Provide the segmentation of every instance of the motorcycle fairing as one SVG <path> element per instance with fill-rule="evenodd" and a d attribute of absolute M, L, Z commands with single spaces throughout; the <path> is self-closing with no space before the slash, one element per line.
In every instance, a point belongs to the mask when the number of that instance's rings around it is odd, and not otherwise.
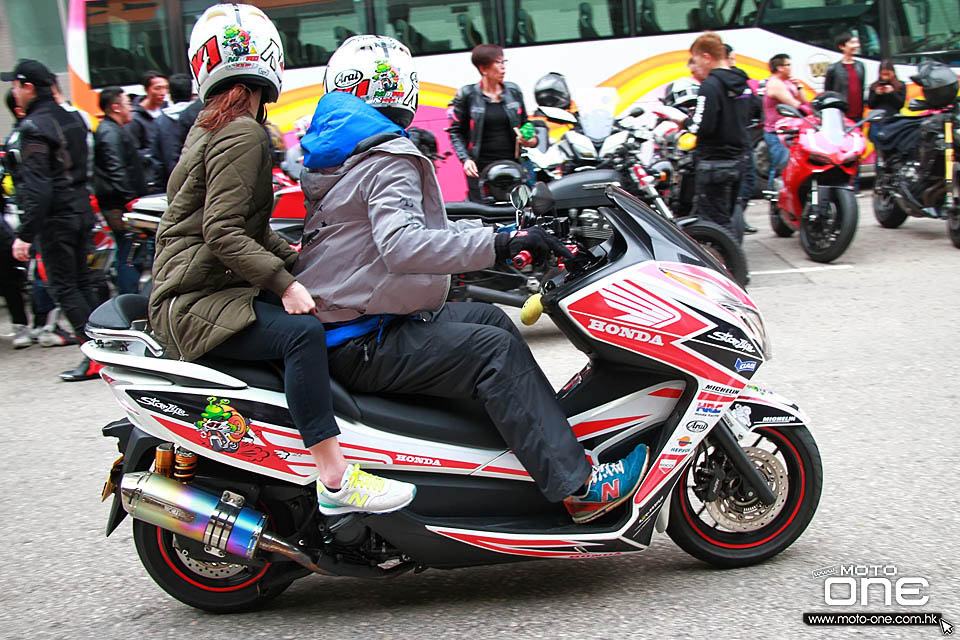
<path fill-rule="evenodd" d="M 742 303 L 756 308 L 747 295 L 708 269 L 669 263 L 657 263 L 650 261 L 618 271 L 587 286 L 560 301 L 559 306 L 580 330 L 596 340 L 616 346 L 691 373 L 713 384 L 742 387 L 763 361 L 759 348 L 749 337 L 733 314 L 717 303 L 693 291 L 665 273 L 663 269 L 675 269 L 722 286 Z M 739 350 L 709 338 L 717 331 L 729 332 L 734 340 L 743 345 Z"/>
<path fill-rule="evenodd" d="M 731 405 L 729 413 L 733 420 L 733 429 L 738 427 L 751 431 L 764 426 L 805 426 L 809 425 L 809 419 L 802 409 L 779 394 L 763 386 L 755 384 L 750 384 L 744 388 L 742 392 Z"/>
<path fill-rule="evenodd" d="M 189 448 L 204 456 L 251 471 L 299 485 L 310 484 L 317 477 L 313 461 L 291 419 L 282 393 L 254 388 L 238 389 L 206 388 L 172 391 L 169 384 L 158 384 L 158 378 L 128 375 L 122 368 L 106 367 L 104 378 L 133 423 L 151 435 Z M 367 467 L 376 466 L 384 469 L 472 475 L 533 482 L 512 451 L 452 444 L 385 431 L 364 423 L 360 420 L 338 415 L 341 446 L 347 459 Z M 596 444 L 598 451 L 663 422 L 675 408 L 683 387 L 682 380 L 653 385 L 569 418 L 571 427 L 579 440 Z M 93 357 L 102 358 L 103 354 L 90 347 Z M 595 461 L 597 454 L 588 450 L 588 455 Z"/>

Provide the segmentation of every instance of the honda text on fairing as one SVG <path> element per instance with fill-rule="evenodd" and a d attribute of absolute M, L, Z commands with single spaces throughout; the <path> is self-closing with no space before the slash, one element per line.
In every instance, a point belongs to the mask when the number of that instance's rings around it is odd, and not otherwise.
<path fill-rule="evenodd" d="M 845 118 L 846 101 L 836 92 L 824 92 L 810 104 L 816 114 L 805 117 L 798 109 L 786 104 L 777 104 L 777 112 L 786 117 L 776 121 L 777 131 L 789 151 L 788 162 L 783 171 L 783 185 L 771 201 L 770 224 L 777 236 L 788 237 L 799 229 L 802 248 L 811 259 L 818 262 L 830 262 L 841 256 L 853 240 L 858 220 L 858 206 L 851 182 L 857 174 L 860 160 L 867 144 L 860 126 L 865 122 L 878 120 L 884 116 L 883 111 L 874 111 L 864 120 L 856 123 Z"/>
<path fill-rule="evenodd" d="M 144 567 L 161 588 L 188 605 L 217 612 L 244 612 L 270 601 L 298 578 L 310 574 L 380 578 L 431 568 L 451 568 L 529 560 L 616 557 L 645 550 L 656 533 L 666 532 L 687 552 L 718 567 L 741 567 L 762 561 L 788 548 L 811 523 L 823 485 L 820 456 L 804 414 L 793 402 L 751 381 L 771 353 L 764 322 L 753 300 L 723 272 L 715 260 L 675 226 L 617 187 L 606 187 L 607 204 L 598 209 L 614 230 L 607 240 L 590 248 L 563 234 L 564 218 L 554 218 L 548 190 L 540 190 L 524 213 L 577 249 L 580 256 L 553 270 L 522 314 L 528 324 L 544 311 L 590 362 L 558 392 L 571 427 L 593 461 L 616 460 L 642 443 L 651 447 L 650 470 L 632 499 L 589 524 L 572 525 L 562 503 L 548 503 L 477 404 L 423 397 L 382 397 L 350 392 L 333 382 L 334 405 L 346 458 L 384 476 L 417 483 L 416 499 L 401 512 L 320 517 L 312 485 L 317 471 L 289 415 L 276 365 L 203 358 L 193 363 L 167 359 L 146 325 L 146 298 L 120 295 L 91 314 L 84 353 L 105 365 L 102 376 L 126 415 L 103 428 L 104 435 L 118 438 L 121 457 L 112 467 L 102 497 L 114 499 L 106 527 L 109 536 L 129 513 L 133 518 L 133 540 Z"/>
<path fill-rule="evenodd" d="M 924 112 L 918 116 L 895 116 L 883 122 L 874 138 L 880 152 L 877 163 L 877 178 L 874 190 L 874 210 L 878 223 L 887 228 L 898 228 L 908 216 L 946 219 L 949 236 L 954 245 L 960 249 L 960 170 L 955 162 L 960 145 L 956 132 L 960 122 L 957 77 L 948 66 L 931 61 L 921 64 L 917 74 L 910 78 L 924 89 L 924 100 L 911 100 L 910 110 Z"/>

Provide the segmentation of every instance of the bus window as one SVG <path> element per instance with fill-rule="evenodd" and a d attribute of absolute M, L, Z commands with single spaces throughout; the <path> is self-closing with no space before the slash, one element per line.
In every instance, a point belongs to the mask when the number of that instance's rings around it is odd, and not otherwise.
<path fill-rule="evenodd" d="M 374 9 L 378 33 L 394 37 L 407 45 L 413 55 L 421 55 L 469 50 L 480 44 L 497 42 L 495 11 L 493 0 L 465 1 L 452 4 L 446 0 L 414 0 L 407 2 L 397 2 L 393 0 L 374 0 Z"/>
<path fill-rule="evenodd" d="M 85 3 L 86 21 L 86 35 L 91 87 L 96 88 L 114 85 L 140 85 L 142 72 L 156 70 L 166 74 L 171 73 L 171 59 L 164 1 L 132 3 L 124 0 L 99 0 Z"/>
<path fill-rule="evenodd" d="M 890 2 L 888 9 L 888 23 L 890 27 L 890 40 L 891 54 L 900 62 L 918 63 L 925 58 L 933 57 L 952 65 L 960 65 L 960 43 L 957 35 L 960 31 L 960 4 L 955 0 L 908 0 L 904 2 Z M 931 55 L 919 55 L 926 52 L 935 52 Z"/>
<path fill-rule="evenodd" d="M 703 31 L 754 26 L 760 0 L 741 0 L 737 2 L 718 0 L 636 0 L 636 22 L 638 35 L 653 35 L 661 33 L 689 32 L 694 33 Z"/>
<path fill-rule="evenodd" d="M 330 0 L 323 2 L 300 0 L 260 0 L 254 4 L 265 12 L 275 24 L 280 35 L 284 49 L 285 67 L 291 69 L 324 65 L 337 47 L 350 36 L 369 32 L 363 3 L 350 0 Z M 205 9 L 211 4 L 210 0 L 185 0 L 182 4 L 184 32 L 188 42 L 193 25 Z"/>
<path fill-rule="evenodd" d="M 622 0 L 594 0 L 590 2 L 578 0 L 507 0 L 505 4 L 506 44 L 510 46 L 577 40 L 594 40 L 613 37 L 624 37 L 629 35 L 627 8 Z"/>
<path fill-rule="evenodd" d="M 859 56 L 874 59 L 881 58 L 881 45 L 879 35 L 879 13 L 875 2 L 871 0 L 770 0 L 763 13 L 760 26 L 783 36 L 832 51 L 836 51 L 839 59 L 840 53 L 834 42 L 835 37 L 844 31 L 849 31 L 859 37 L 861 44 Z"/>

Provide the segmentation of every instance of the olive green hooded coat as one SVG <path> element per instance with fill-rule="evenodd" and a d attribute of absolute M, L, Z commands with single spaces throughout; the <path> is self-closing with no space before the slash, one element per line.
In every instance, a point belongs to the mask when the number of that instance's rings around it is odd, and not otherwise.
<path fill-rule="evenodd" d="M 168 181 L 168 206 L 158 227 L 149 312 L 152 329 L 170 357 L 194 360 L 254 322 L 253 300 L 263 289 L 281 295 L 295 279 L 289 272 L 299 255 L 268 226 L 273 205 L 272 168 L 266 131 L 252 118 L 244 115 L 214 133 L 196 126 L 189 132 L 180 159 Z"/>

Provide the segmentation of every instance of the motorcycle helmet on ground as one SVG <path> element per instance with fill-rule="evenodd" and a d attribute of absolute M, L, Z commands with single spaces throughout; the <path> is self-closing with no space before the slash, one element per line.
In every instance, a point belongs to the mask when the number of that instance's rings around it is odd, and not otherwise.
<path fill-rule="evenodd" d="M 205 103 L 211 97 L 239 83 L 263 88 L 263 103 L 275 103 L 281 90 L 284 65 L 284 57 L 281 39 L 274 24 L 259 8 L 245 4 L 217 4 L 208 8 L 196 22 L 191 33 L 188 53 L 192 71 L 198 86 L 199 98 Z"/>
<path fill-rule="evenodd" d="M 564 109 L 569 109 L 571 104 L 571 97 L 569 89 L 563 75 L 556 72 L 550 72 L 538 79 L 534 87 L 534 94 L 536 103 L 542 107 L 550 107 Z"/>
<path fill-rule="evenodd" d="M 521 165 L 516 162 L 508 160 L 499 160 L 488 165 L 481 173 L 479 179 L 479 185 L 481 193 L 485 198 L 489 198 L 498 203 L 509 201 L 509 194 L 515 187 L 527 183 L 528 173 Z"/>
<path fill-rule="evenodd" d="M 672 83 L 668 89 L 665 97 L 664 104 L 679 108 L 692 109 L 695 105 L 697 100 L 700 83 L 691 78 L 680 78 Z"/>
<path fill-rule="evenodd" d="M 396 39 L 385 36 L 369 35 L 357 35 L 349 38 L 340 45 L 330 58 L 324 77 L 324 88 L 326 92 L 339 91 L 351 93 L 381 112 L 401 127 L 406 128 L 412 122 L 418 106 L 419 90 L 418 76 L 409 49 Z"/>
<path fill-rule="evenodd" d="M 924 101 L 928 108 L 937 109 L 945 108 L 957 99 L 958 85 L 958 78 L 949 66 L 937 61 L 928 60 L 920 63 L 917 73 L 910 77 L 912 81 L 921 86 L 924 94 Z"/>
<path fill-rule="evenodd" d="M 821 110 L 829 108 L 836 108 L 845 113 L 849 106 L 847 101 L 840 93 L 833 91 L 826 91 L 816 96 L 809 104 L 813 113 L 819 115 Z"/>

